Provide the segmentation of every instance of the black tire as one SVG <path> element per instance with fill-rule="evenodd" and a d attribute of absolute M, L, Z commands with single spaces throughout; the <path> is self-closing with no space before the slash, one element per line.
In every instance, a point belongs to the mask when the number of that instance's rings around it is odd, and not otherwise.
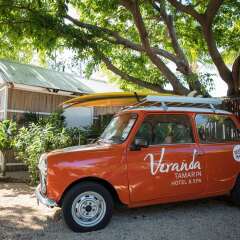
<path fill-rule="evenodd" d="M 235 185 L 231 192 L 231 199 L 233 203 L 239 206 L 240 206 L 240 177 L 239 175 L 236 181 Z"/>
<path fill-rule="evenodd" d="M 64 219 L 69 228 L 75 232 L 87 232 L 99 230 L 104 228 L 110 221 L 112 216 L 113 206 L 113 200 L 111 195 L 107 189 L 101 185 L 97 183 L 91 182 L 82 182 L 72 187 L 66 194 L 63 200 L 62 210 Z M 86 193 L 87 192 L 93 192 L 98 194 L 104 199 L 105 203 L 105 213 L 101 215 L 103 216 L 100 222 L 93 226 L 83 226 L 74 220 L 74 213 L 72 213 L 72 209 L 75 205 L 74 201 L 82 194 Z M 88 207 L 82 208 L 86 209 L 82 211 L 85 211 L 88 215 L 86 208 Z M 83 204 L 78 204 L 81 205 Z"/>

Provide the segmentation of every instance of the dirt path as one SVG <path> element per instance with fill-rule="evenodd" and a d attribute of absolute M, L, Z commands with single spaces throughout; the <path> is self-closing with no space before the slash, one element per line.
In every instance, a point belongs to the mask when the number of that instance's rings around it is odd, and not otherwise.
<path fill-rule="evenodd" d="M 89 233 L 79 234 L 71 232 L 65 225 L 62 219 L 60 209 L 50 209 L 43 206 L 37 206 L 36 200 L 33 193 L 34 189 L 24 184 L 16 183 L 0 183 L 0 240 L 11 239 L 15 239 L 19 240 L 24 239 L 46 239 L 53 240 L 62 239 L 66 240 L 69 239 L 73 240 L 86 239 L 93 240 L 97 239 L 106 240 L 120 240 L 124 239 L 135 240 L 140 240 L 144 239 L 151 240 L 169 239 L 200 240 L 212 239 L 210 240 L 240 239 L 240 209 L 233 206 L 220 199 L 211 199 L 187 202 L 175 204 L 160 205 L 156 206 L 129 210 L 127 209 L 117 210 L 114 214 L 113 218 L 109 226 L 105 229 L 101 231 Z"/>

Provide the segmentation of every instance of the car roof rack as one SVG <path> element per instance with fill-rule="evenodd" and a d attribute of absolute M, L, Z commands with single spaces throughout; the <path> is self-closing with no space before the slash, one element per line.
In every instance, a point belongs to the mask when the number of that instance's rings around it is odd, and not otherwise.
<path fill-rule="evenodd" d="M 160 107 L 166 110 L 170 107 L 190 107 L 205 108 L 209 108 L 213 110 L 214 111 L 216 110 L 215 106 L 223 104 L 222 103 L 222 99 L 218 98 L 205 98 L 197 97 L 177 96 L 161 96 L 149 95 L 140 102 L 134 105 L 129 107 L 128 109 L 142 107 Z"/>

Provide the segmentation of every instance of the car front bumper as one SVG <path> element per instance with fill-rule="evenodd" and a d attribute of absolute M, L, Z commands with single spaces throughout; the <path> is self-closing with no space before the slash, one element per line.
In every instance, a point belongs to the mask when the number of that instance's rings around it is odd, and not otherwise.
<path fill-rule="evenodd" d="M 37 199 L 37 203 L 39 204 L 39 202 L 48 207 L 52 207 L 51 208 L 58 206 L 58 204 L 54 201 L 42 195 L 42 194 L 40 190 L 40 186 L 39 184 L 35 191 L 35 195 Z"/>

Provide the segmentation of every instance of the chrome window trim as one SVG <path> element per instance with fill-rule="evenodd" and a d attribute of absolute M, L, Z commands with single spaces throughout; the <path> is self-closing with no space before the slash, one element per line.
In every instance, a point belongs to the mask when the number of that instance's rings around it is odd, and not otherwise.
<path fill-rule="evenodd" d="M 196 143 L 197 142 L 194 142 L 190 143 L 178 143 L 168 144 L 164 144 L 150 145 L 147 147 L 153 147 L 168 146 L 183 145 L 195 145 Z"/>

